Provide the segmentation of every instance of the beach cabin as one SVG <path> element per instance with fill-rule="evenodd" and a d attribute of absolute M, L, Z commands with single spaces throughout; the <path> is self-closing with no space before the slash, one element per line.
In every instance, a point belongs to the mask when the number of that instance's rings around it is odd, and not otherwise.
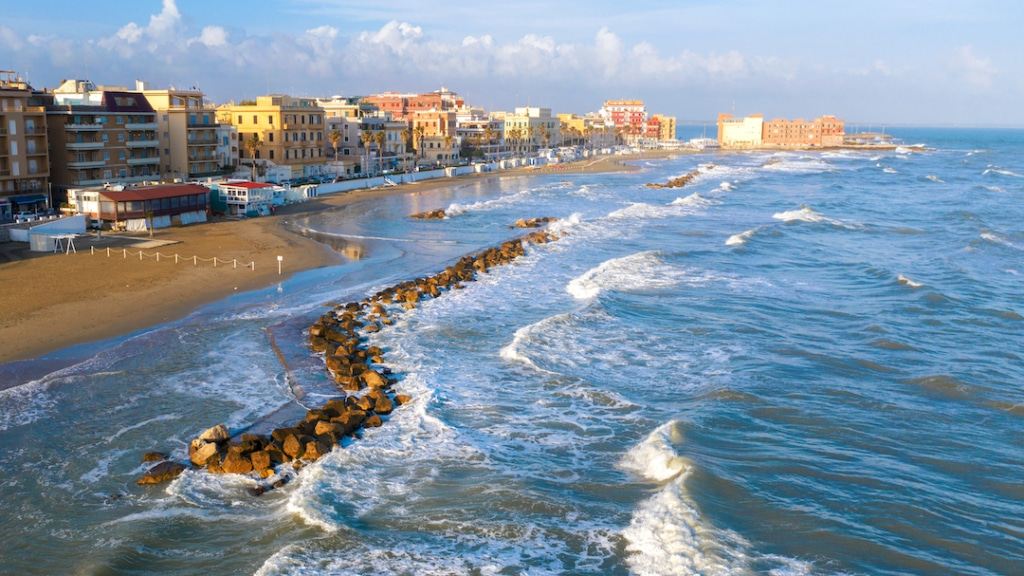
<path fill-rule="evenodd" d="M 109 224 L 111 228 L 133 231 L 148 230 L 150 220 L 154 228 L 162 228 L 174 225 L 184 225 L 206 221 L 208 213 L 208 188 L 197 184 L 164 184 L 158 185 L 118 189 L 112 188 L 92 188 L 69 190 L 68 195 L 69 203 L 76 212 L 85 215 L 96 224 Z"/>
<path fill-rule="evenodd" d="M 271 215 L 271 208 L 275 198 L 275 186 L 270 184 L 247 181 L 232 181 L 213 184 L 211 188 L 211 198 L 214 210 L 229 216 L 244 217 Z"/>

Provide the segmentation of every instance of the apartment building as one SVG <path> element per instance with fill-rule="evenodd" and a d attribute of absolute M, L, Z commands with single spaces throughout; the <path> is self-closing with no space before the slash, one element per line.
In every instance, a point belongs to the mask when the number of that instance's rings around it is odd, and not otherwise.
<path fill-rule="evenodd" d="M 842 145 L 845 137 L 844 122 L 834 116 L 822 116 L 810 121 L 802 119 L 791 120 L 785 119 L 775 119 L 764 122 L 763 128 L 762 145 L 768 147 L 794 148 L 815 147 L 829 147 Z"/>
<path fill-rule="evenodd" d="M 0 222 L 8 221 L 20 212 L 32 212 L 50 207 L 49 188 L 49 166 L 45 109 L 42 102 L 29 85 L 12 71 L 0 71 Z"/>
<path fill-rule="evenodd" d="M 641 100 L 607 100 L 599 112 L 600 115 L 618 129 L 627 134 L 641 134 L 644 130 L 648 117 L 645 103 Z"/>
<path fill-rule="evenodd" d="M 312 98 L 295 98 L 285 95 L 266 95 L 250 101 L 224 105 L 217 109 L 217 122 L 234 125 L 238 132 L 241 164 L 250 164 L 254 161 L 259 166 L 273 165 L 290 168 L 291 177 L 319 176 L 325 173 L 324 166 L 329 160 L 324 153 L 326 127 L 324 110 Z M 254 136 L 259 139 L 253 156 L 247 144 Z"/>
<path fill-rule="evenodd" d="M 216 108 L 206 102 L 203 93 L 197 89 L 147 89 L 144 83 L 137 81 L 136 90 L 141 92 L 155 112 L 159 139 L 162 172 L 165 178 L 192 179 L 220 174 L 221 166 L 217 154 L 218 141 L 217 136 Z"/>
<path fill-rule="evenodd" d="M 738 118 L 726 113 L 720 113 L 717 122 L 719 145 L 724 148 L 755 148 L 761 146 L 764 121 L 762 113 Z"/>
<path fill-rule="evenodd" d="M 427 110 L 416 111 L 409 116 L 412 131 L 411 135 L 418 162 L 425 164 L 438 164 L 450 162 L 456 160 L 460 157 L 459 151 L 460 145 L 456 132 L 456 112 L 452 110 L 443 110 L 431 109 Z"/>
<path fill-rule="evenodd" d="M 161 178 L 156 113 L 141 93 L 128 91 L 123 88 L 98 87 L 87 80 L 65 80 L 56 90 L 40 95 L 45 101 L 51 177 L 54 187 L 60 190 L 111 183 L 132 183 L 146 181 L 156 181 Z"/>
<path fill-rule="evenodd" d="M 550 108 L 536 107 L 516 107 L 512 113 L 503 113 L 504 127 L 504 140 L 520 153 L 527 153 L 541 147 L 545 148 L 559 144 L 562 140 L 560 122 L 558 118 L 552 115 Z"/>
<path fill-rule="evenodd" d="M 645 137 L 662 142 L 676 141 L 676 134 L 677 126 L 675 117 L 659 114 L 653 114 L 647 121 L 645 127 Z"/>
<path fill-rule="evenodd" d="M 415 113 L 433 110 L 438 111 L 446 111 L 455 110 L 464 106 L 466 102 L 457 94 L 442 86 L 440 89 L 429 93 L 419 94 L 408 94 L 389 92 L 377 94 L 363 98 L 362 102 L 373 105 L 381 111 L 390 113 L 392 118 L 396 120 L 410 120 Z"/>

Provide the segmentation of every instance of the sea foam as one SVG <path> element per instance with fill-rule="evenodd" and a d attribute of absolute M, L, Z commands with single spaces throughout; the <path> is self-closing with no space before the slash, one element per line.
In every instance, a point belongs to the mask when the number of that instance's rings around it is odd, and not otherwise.
<path fill-rule="evenodd" d="M 675 285 L 682 279 L 683 271 L 666 264 L 657 251 L 646 251 L 606 261 L 570 281 L 565 290 L 575 298 L 583 300 L 595 298 L 603 291 L 609 289 L 624 291 L 633 291 L 669 288 Z"/>

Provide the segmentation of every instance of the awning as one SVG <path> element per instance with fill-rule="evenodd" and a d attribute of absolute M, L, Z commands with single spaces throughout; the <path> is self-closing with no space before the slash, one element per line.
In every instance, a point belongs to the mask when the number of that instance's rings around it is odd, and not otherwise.
<path fill-rule="evenodd" d="M 8 197 L 15 202 L 21 204 L 26 204 L 38 202 L 46 202 L 46 196 L 42 194 L 28 194 L 24 195 L 16 195 Z"/>

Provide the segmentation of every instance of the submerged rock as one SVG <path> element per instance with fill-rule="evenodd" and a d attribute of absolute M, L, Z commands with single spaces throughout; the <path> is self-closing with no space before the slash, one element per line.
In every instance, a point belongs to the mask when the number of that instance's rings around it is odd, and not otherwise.
<path fill-rule="evenodd" d="M 442 219 L 446 218 L 446 214 L 444 209 L 436 209 L 438 210 L 427 211 L 419 213 L 413 214 L 409 217 L 417 219 Z"/>
<path fill-rule="evenodd" d="M 142 485 L 148 485 L 157 484 L 172 480 L 178 476 L 185 470 L 185 466 L 177 462 L 163 461 L 150 468 L 146 473 L 137 480 L 137 484 Z"/>

